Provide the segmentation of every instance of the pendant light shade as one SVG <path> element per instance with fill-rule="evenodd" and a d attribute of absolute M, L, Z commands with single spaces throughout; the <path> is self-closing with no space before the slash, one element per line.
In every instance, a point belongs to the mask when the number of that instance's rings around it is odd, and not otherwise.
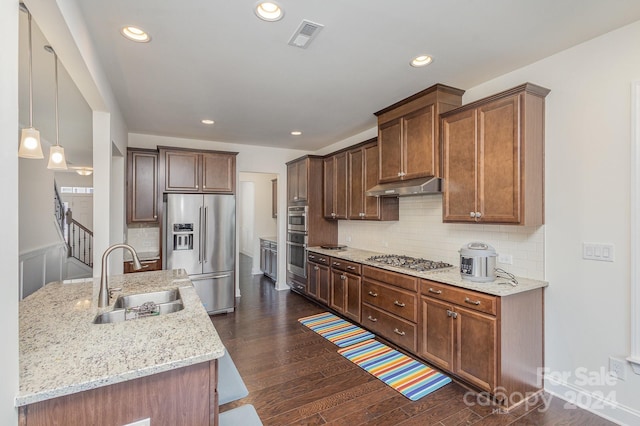
<path fill-rule="evenodd" d="M 51 46 L 46 45 L 44 49 L 54 54 L 55 76 L 55 112 L 56 134 L 56 144 L 50 148 L 50 154 L 47 168 L 54 170 L 67 170 L 67 166 L 63 147 L 59 145 L 59 123 L 58 100 L 58 58 L 56 53 Z"/>
<path fill-rule="evenodd" d="M 21 137 L 18 155 L 23 158 L 38 159 L 44 158 L 41 147 L 39 131 L 33 127 L 33 96 L 32 73 L 32 16 L 31 14 L 22 2 L 19 7 L 28 14 L 28 45 L 29 67 L 28 71 L 29 77 L 29 127 L 21 130 Z"/>

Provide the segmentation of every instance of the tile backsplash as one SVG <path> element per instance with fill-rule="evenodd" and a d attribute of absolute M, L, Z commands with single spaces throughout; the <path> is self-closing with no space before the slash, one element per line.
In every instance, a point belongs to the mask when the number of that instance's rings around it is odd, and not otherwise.
<path fill-rule="evenodd" d="M 494 247 L 498 253 L 512 255 L 513 264 L 496 263 L 500 267 L 518 276 L 544 280 L 544 226 L 536 227 L 527 227 L 512 225 L 453 224 L 442 222 L 442 195 L 437 195 L 400 197 L 400 221 L 390 222 L 381 222 L 349 220 L 339 222 L 339 242 L 352 247 L 386 253 L 395 253 L 435 260 L 441 260 L 459 266 L 459 250 L 464 244 L 474 241 L 486 242 Z"/>
<path fill-rule="evenodd" d="M 148 253 L 152 252 L 159 253 L 159 228 L 157 225 L 147 224 L 136 224 L 128 226 L 127 242 L 135 248 L 137 252 L 141 252 Z"/>

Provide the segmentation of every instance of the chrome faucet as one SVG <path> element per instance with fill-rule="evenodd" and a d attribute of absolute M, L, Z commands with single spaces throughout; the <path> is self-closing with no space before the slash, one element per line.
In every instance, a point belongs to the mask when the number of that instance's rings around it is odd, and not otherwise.
<path fill-rule="evenodd" d="M 123 248 L 128 250 L 132 254 L 133 262 L 133 270 L 139 270 L 143 268 L 141 264 L 138 256 L 134 248 L 127 244 L 115 244 L 106 249 L 102 257 L 100 287 L 98 298 L 98 307 L 105 307 L 109 305 L 110 297 L 110 293 L 108 283 L 107 260 L 110 253 L 118 248 Z"/>

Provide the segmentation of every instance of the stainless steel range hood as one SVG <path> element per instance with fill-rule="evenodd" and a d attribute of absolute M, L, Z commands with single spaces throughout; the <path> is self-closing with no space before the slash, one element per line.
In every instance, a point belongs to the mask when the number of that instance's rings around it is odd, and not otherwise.
<path fill-rule="evenodd" d="M 377 185 L 366 192 L 366 196 L 387 197 L 393 197 L 419 195 L 434 194 L 441 193 L 441 178 L 435 177 L 429 177 L 425 178 L 419 178 L 403 181 L 381 184 Z"/>

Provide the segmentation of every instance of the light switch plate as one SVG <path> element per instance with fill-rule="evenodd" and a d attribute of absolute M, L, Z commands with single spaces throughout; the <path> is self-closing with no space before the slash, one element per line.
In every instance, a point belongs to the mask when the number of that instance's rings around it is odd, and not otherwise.
<path fill-rule="evenodd" d="M 583 259 L 592 260 L 612 262 L 614 261 L 614 244 L 585 243 L 583 244 Z"/>

